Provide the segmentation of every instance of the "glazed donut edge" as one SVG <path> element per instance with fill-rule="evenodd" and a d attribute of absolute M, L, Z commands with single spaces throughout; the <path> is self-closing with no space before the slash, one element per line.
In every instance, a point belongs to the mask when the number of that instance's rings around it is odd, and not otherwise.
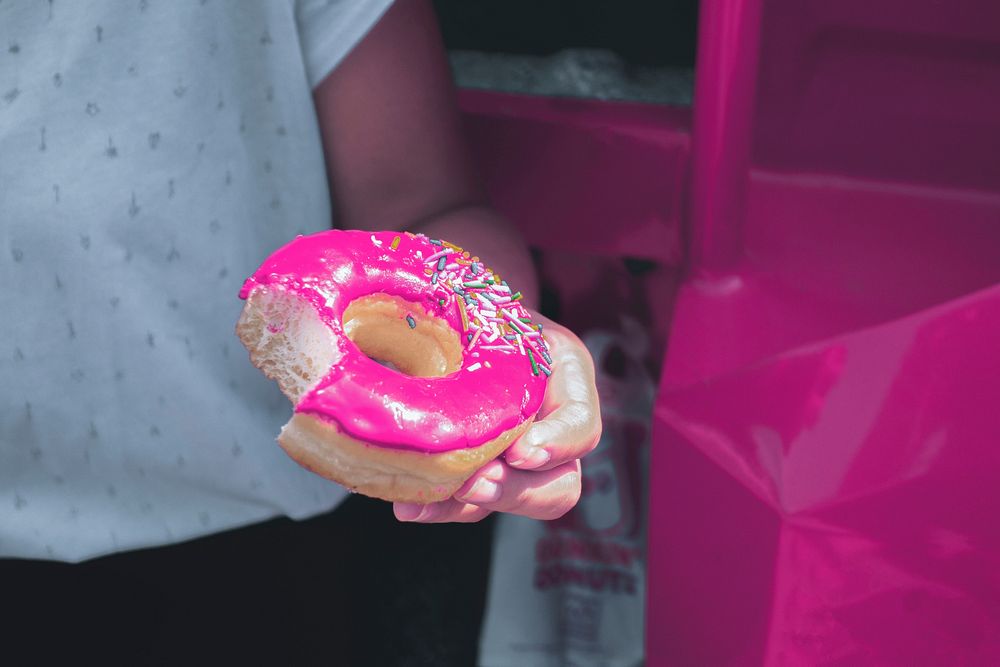
<path fill-rule="evenodd" d="M 448 499 L 480 468 L 506 450 L 532 423 L 530 419 L 502 433 L 498 437 L 479 446 L 436 453 L 429 453 L 383 447 L 357 440 L 338 430 L 335 425 L 305 413 L 296 413 L 282 430 L 277 441 L 289 456 L 307 470 L 338 483 L 351 491 L 388 501 L 426 504 Z"/>

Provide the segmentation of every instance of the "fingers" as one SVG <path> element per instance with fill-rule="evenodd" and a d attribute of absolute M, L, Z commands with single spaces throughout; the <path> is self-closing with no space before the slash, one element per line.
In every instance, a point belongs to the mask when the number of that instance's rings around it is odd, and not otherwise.
<path fill-rule="evenodd" d="M 399 521 L 425 523 L 436 523 L 455 522 L 470 523 L 479 521 L 492 513 L 488 509 L 451 499 L 426 505 L 407 503 L 394 503 L 394 514 Z"/>
<path fill-rule="evenodd" d="M 549 470 L 587 454 L 596 446 L 601 432 L 601 419 L 592 358 L 583 343 L 568 330 L 553 322 L 546 324 L 546 336 L 550 343 L 554 372 L 548 383 L 540 414 L 544 417 L 532 425 L 524 435 L 507 450 L 505 457 L 509 465 L 526 470 Z"/>
<path fill-rule="evenodd" d="M 468 480 L 451 499 L 427 505 L 396 503 L 393 509 L 398 520 L 430 523 L 478 521 L 495 511 L 546 520 L 559 518 L 577 504 L 581 493 L 581 458 L 596 446 L 601 434 L 601 419 L 592 358 L 584 345 L 571 331 L 539 315 L 535 316 L 543 322 L 553 361 L 553 373 L 548 382 L 538 419 L 505 453 L 506 462 L 499 459 L 487 464 Z"/>
<path fill-rule="evenodd" d="M 395 504 L 395 514 L 400 520 L 433 523 L 454 521 L 459 522 L 478 521 L 494 511 L 507 512 L 536 519 L 549 520 L 561 517 L 578 502 L 581 491 L 580 461 L 571 461 L 546 471 L 536 472 L 517 470 L 498 460 L 488 464 L 469 479 L 452 499 L 424 506 L 404 504 Z"/>
<path fill-rule="evenodd" d="M 506 451 L 505 459 L 511 466 L 525 470 L 547 470 L 580 458 L 594 449 L 599 439 L 601 431 L 600 415 L 589 404 L 575 401 L 563 404 L 543 420 L 532 425 L 526 433 Z"/>

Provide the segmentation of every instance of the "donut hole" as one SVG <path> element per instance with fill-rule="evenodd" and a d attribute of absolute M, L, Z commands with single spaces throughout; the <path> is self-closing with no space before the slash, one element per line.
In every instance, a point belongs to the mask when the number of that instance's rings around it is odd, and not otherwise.
<path fill-rule="evenodd" d="M 379 363 L 406 375 L 417 377 L 443 377 L 461 369 L 463 349 L 457 332 L 444 320 L 427 314 L 420 305 L 395 296 L 384 294 L 373 294 L 356 299 L 347 306 L 342 319 L 345 333 L 366 356 Z"/>

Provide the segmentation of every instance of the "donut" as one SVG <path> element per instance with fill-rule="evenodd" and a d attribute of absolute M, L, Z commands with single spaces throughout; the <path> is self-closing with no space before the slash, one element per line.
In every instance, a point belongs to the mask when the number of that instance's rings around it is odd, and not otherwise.
<path fill-rule="evenodd" d="M 540 324 L 533 324 L 519 294 L 476 256 L 449 242 L 410 232 L 334 230 L 298 237 L 272 254 L 244 284 L 239 295 L 245 302 L 236 330 L 254 365 L 278 385 L 294 406 L 293 416 L 278 436 L 279 445 L 299 465 L 359 493 L 391 501 L 429 503 L 451 497 L 475 471 L 507 449 L 528 428 L 539 409 L 553 362 Z"/>

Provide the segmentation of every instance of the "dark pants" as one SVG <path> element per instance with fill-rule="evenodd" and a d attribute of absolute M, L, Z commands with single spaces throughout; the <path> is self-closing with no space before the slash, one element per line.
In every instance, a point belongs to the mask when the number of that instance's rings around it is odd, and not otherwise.
<path fill-rule="evenodd" d="M 282 519 L 173 546 L 114 555 L 77 565 L 0 559 L 0 664 L 176 664 L 474 665 L 485 596 L 492 524 L 488 521 L 474 525 L 417 525 L 396 523 L 389 504 L 354 495 L 333 512 L 301 523 Z"/>

